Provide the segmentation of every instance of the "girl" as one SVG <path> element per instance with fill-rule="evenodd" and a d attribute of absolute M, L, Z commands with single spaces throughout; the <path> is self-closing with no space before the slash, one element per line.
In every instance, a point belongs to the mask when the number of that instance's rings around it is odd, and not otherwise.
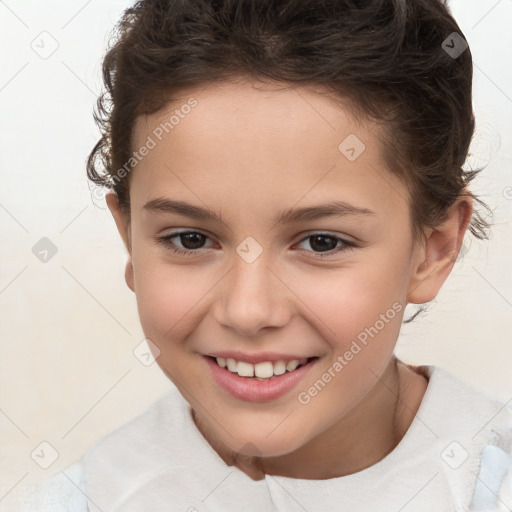
<path fill-rule="evenodd" d="M 407 304 L 424 304 L 434 299 L 452 269 L 467 229 L 477 238 L 486 239 L 488 226 L 476 206 L 485 206 L 467 187 L 478 171 L 463 170 L 474 128 L 471 53 L 460 29 L 442 0 L 287 0 L 239 0 L 199 1 L 145 0 L 126 10 L 102 68 L 106 90 L 100 99 L 97 119 L 103 135 L 88 157 L 88 177 L 109 190 L 106 200 L 129 255 L 125 273 L 127 285 L 136 295 L 140 319 L 151 353 L 173 386 L 145 412 L 96 443 L 81 459 L 48 482 L 34 509 L 90 511 L 259 511 L 266 510 L 429 511 L 512 510 L 512 409 L 474 390 L 439 367 L 406 365 L 393 354 Z"/>

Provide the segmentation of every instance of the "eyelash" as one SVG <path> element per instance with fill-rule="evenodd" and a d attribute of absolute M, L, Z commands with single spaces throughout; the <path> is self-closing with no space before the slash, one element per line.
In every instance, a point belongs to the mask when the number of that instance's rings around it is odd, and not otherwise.
<path fill-rule="evenodd" d="M 192 256 L 193 253 L 199 253 L 206 249 L 203 248 L 195 249 L 182 249 L 176 246 L 171 240 L 180 236 L 181 235 L 194 234 L 198 234 L 204 237 L 209 238 L 207 235 L 197 231 L 184 231 L 160 237 L 157 237 L 157 242 L 176 254 L 187 256 Z M 312 252 L 315 258 L 322 259 L 339 253 L 344 251 L 351 250 L 357 247 L 356 243 L 325 233 L 320 232 L 312 234 L 305 237 L 298 242 L 299 244 L 310 238 L 317 236 L 324 236 L 343 243 L 343 247 L 332 249 L 323 253 L 311 251 L 305 251 L 308 252 Z"/>

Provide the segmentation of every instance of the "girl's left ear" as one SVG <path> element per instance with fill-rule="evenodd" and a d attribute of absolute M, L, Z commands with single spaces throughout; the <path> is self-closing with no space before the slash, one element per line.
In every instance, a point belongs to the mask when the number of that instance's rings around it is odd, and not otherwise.
<path fill-rule="evenodd" d="M 434 299 L 451 271 L 461 248 L 464 236 L 471 219 L 473 208 L 473 202 L 472 197 L 460 196 L 449 209 L 444 220 L 431 231 L 422 250 L 418 254 L 409 285 L 407 302 L 421 304 L 428 302 Z"/>

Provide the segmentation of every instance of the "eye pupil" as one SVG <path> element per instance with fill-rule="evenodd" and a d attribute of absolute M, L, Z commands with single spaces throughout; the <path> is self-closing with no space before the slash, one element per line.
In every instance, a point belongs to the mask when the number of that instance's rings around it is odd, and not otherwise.
<path fill-rule="evenodd" d="M 205 236 L 198 233 L 185 233 L 180 235 L 180 240 L 183 245 L 186 249 L 196 249 L 201 248 L 204 243 Z"/>
<path fill-rule="evenodd" d="M 336 248 L 337 240 L 332 237 L 323 235 L 314 235 L 310 237 L 311 239 L 310 244 L 313 249 L 323 251 L 328 251 Z M 318 245 L 314 240 L 319 240 L 321 241 Z M 326 244 L 326 241 L 331 242 Z"/>

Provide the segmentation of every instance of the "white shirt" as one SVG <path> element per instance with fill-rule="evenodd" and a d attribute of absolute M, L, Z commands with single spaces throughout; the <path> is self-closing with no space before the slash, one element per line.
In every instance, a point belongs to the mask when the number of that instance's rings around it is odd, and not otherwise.
<path fill-rule="evenodd" d="M 512 408 L 487 397 L 440 368 L 421 365 L 420 369 L 429 377 L 429 383 L 418 412 L 401 442 L 385 458 L 368 468 L 350 475 L 324 480 L 308 480 L 266 475 L 264 479 L 255 481 L 236 467 L 226 465 L 201 434 L 192 419 L 190 406 L 174 386 L 140 415 L 102 438 L 77 462 L 38 486 L 27 491 L 26 510 L 41 512 L 166 512 L 315 511 L 413 512 L 512 511 Z"/>

